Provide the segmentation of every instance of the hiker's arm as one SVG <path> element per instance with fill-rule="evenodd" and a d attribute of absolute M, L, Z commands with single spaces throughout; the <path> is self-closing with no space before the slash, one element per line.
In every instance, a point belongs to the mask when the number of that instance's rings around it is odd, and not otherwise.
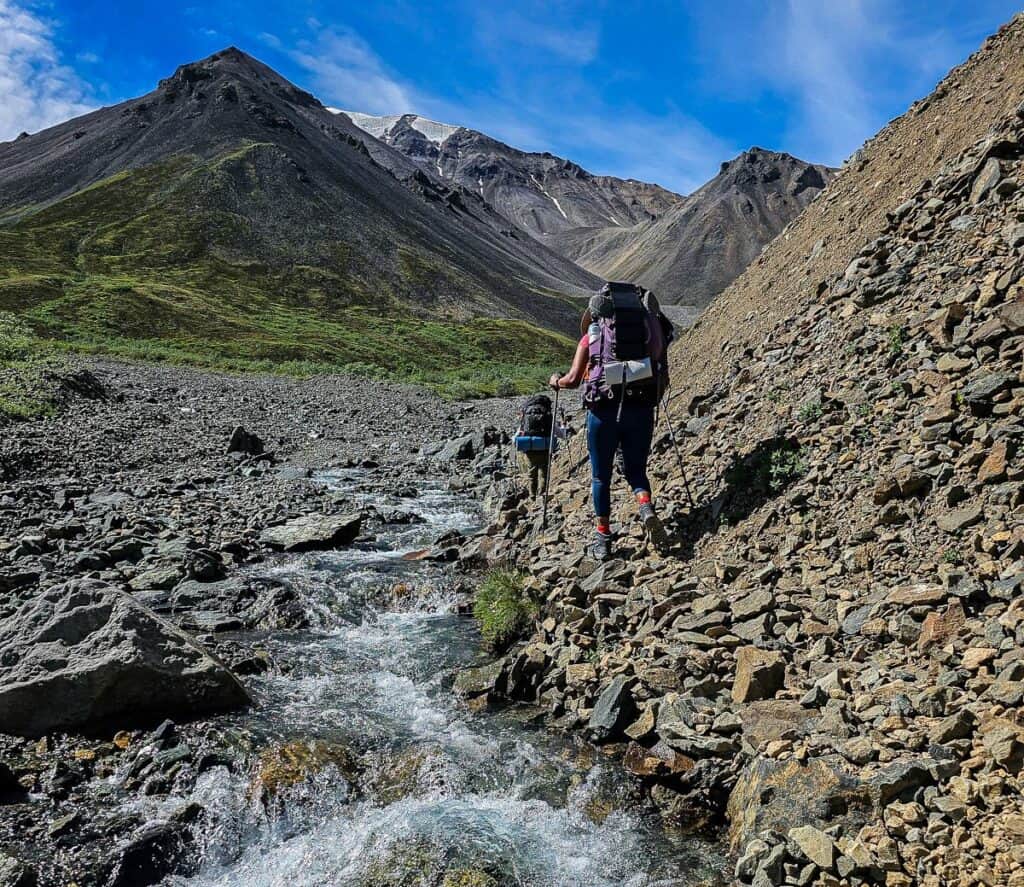
<path fill-rule="evenodd" d="M 578 388 L 585 376 L 589 358 L 589 344 L 584 340 L 578 345 L 572 366 L 568 373 L 564 377 L 555 372 L 549 381 L 551 387 L 566 388 Z"/>

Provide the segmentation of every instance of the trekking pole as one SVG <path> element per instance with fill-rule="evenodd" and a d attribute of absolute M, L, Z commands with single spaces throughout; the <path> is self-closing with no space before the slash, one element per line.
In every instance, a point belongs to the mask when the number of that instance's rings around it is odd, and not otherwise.
<path fill-rule="evenodd" d="M 696 509 L 696 504 L 692 495 L 683 459 L 680 452 L 677 438 L 666 407 L 662 410 L 675 454 L 678 465 L 684 481 L 684 486 L 691 509 Z"/>
<path fill-rule="evenodd" d="M 555 392 L 554 404 L 552 412 L 552 426 L 549 441 L 547 465 L 545 476 L 543 499 L 542 528 L 546 528 L 547 524 L 547 518 L 548 498 L 550 482 L 552 459 L 556 435 L 556 430 L 555 426 L 558 420 L 558 401 L 560 389 L 556 385 Z"/>

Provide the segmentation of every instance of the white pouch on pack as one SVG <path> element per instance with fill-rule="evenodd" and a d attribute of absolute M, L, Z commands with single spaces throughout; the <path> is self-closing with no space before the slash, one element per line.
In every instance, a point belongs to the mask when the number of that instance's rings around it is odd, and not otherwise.
<path fill-rule="evenodd" d="M 609 385 L 617 385 L 649 379 L 653 377 L 652 363 L 650 357 L 642 360 L 621 361 L 609 362 L 603 368 L 605 379 Z"/>

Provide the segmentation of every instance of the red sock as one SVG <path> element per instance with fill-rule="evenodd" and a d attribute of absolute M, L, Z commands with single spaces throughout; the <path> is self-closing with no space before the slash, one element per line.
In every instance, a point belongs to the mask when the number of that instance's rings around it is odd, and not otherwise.
<path fill-rule="evenodd" d="M 645 505 L 651 503 L 651 496 L 650 492 L 646 491 L 640 491 L 636 493 L 636 500 L 638 505 Z"/>
<path fill-rule="evenodd" d="M 606 535 L 610 535 L 610 519 L 606 517 L 599 517 L 596 518 L 596 527 L 598 532 Z"/>

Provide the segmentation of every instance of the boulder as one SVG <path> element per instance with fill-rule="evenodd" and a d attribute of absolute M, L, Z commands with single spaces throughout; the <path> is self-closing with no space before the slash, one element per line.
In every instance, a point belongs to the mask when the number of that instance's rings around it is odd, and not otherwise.
<path fill-rule="evenodd" d="M 226 450 L 228 454 L 237 452 L 252 456 L 258 456 L 265 453 L 265 445 L 261 438 L 254 434 L 247 431 L 241 426 L 236 426 L 233 430 Z"/>
<path fill-rule="evenodd" d="M 107 884 L 111 887 L 144 887 L 162 882 L 165 877 L 173 873 L 184 874 L 191 872 L 196 850 L 195 840 L 191 826 L 201 809 L 194 805 L 188 805 L 169 820 L 156 820 L 145 823 L 115 848 L 112 869 Z"/>
<path fill-rule="evenodd" d="M 951 511 L 938 516 L 936 520 L 937 527 L 947 533 L 954 534 L 977 523 L 982 519 L 984 512 L 983 506 L 980 502 L 961 509 Z"/>
<path fill-rule="evenodd" d="M 35 872 L 19 860 L 0 851 L 0 887 L 36 887 L 38 881 Z"/>
<path fill-rule="evenodd" d="M 871 811 L 870 803 L 859 781 L 840 757 L 830 755 L 808 759 L 805 763 L 795 760 L 780 761 L 760 756 L 753 759 L 740 774 L 728 800 L 729 842 L 734 852 L 745 846 L 750 839 L 768 830 L 788 834 L 791 829 L 810 825 L 819 828 L 840 824 L 856 826 L 864 822 Z"/>
<path fill-rule="evenodd" d="M 6 732 L 28 736 L 99 725 L 136 723 L 168 716 L 185 718 L 237 708 L 250 702 L 246 691 L 231 672 L 182 631 L 161 618 L 127 594 L 100 580 L 75 580 L 28 600 L 13 614 L 0 622 L 0 720 Z"/>
<path fill-rule="evenodd" d="M 623 731 L 636 717 L 636 706 L 628 686 L 629 678 L 625 675 L 617 675 L 601 694 L 595 705 L 589 721 L 589 729 L 598 741 L 607 741 Z"/>
<path fill-rule="evenodd" d="M 473 458 L 475 454 L 475 444 L 474 435 L 470 433 L 454 439 L 445 444 L 437 454 L 437 460 L 443 462 L 449 462 L 459 460 L 468 460 Z"/>
<path fill-rule="evenodd" d="M 733 701 L 739 703 L 772 698 L 783 686 L 785 674 L 785 661 L 780 652 L 763 650 L 753 647 L 743 647 L 738 650 L 736 656 L 736 672 L 732 692 Z"/>
<path fill-rule="evenodd" d="M 357 538 L 361 529 L 361 515 L 356 513 L 337 516 L 312 514 L 299 517 L 280 525 L 266 528 L 260 536 L 260 542 L 273 548 L 289 552 L 298 552 L 330 549 L 349 544 Z"/>
<path fill-rule="evenodd" d="M 495 688 L 496 683 L 503 673 L 506 663 L 503 658 L 481 666 L 462 669 L 455 678 L 453 689 L 457 694 L 466 697 L 474 697 L 492 692 Z"/>

